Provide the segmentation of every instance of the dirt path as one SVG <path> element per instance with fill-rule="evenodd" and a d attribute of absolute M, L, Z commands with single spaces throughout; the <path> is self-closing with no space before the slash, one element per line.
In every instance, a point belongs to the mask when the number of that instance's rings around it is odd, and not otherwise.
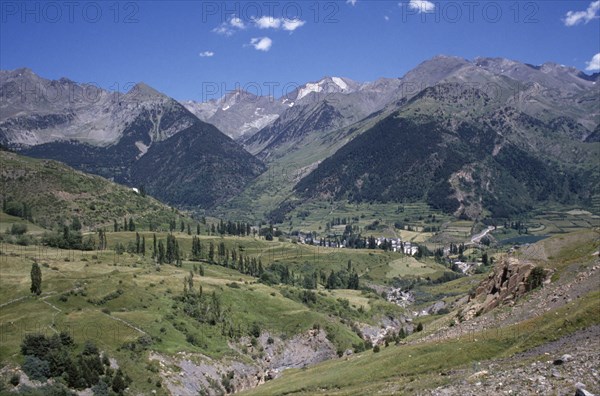
<path fill-rule="evenodd" d="M 150 336 L 148 333 L 141 329 L 128 322 L 123 319 L 116 317 L 113 316 L 109 314 L 104 314 L 108 317 L 116 321 L 118 321 L 122 323 L 130 328 L 139 332 L 144 335 L 149 336 Z"/>
<path fill-rule="evenodd" d="M 53 314 L 52 318 L 52 322 L 49 326 L 50 329 L 57 334 L 59 334 L 59 332 L 55 327 L 56 320 L 56 316 L 60 313 L 62 313 L 62 310 L 53 304 L 45 300 L 48 298 L 52 296 L 53 295 L 49 295 L 43 298 L 40 300 L 49 306 L 54 310 L 57 311 Z"/>
<path fill-rule="evenodd" d="M 11 304 L 24 300 L 29 298 L 31 296 L 24 296 L 19 298 L 18 298 L 8 301 L 4 303 L 0 304 L 0 308 L 2 308 Z"/>

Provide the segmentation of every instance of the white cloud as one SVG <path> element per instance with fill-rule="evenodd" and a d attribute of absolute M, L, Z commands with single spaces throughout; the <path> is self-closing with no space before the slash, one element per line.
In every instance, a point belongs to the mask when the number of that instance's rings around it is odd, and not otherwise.
<path fill-rule="evenodd" d="M 587 68 L 586 66 L 586 71 L 595 72 L 596 72 L 600 71 L 600 53 L 597 53 L 597 54 L 593 56 L 591 60 L 588 62 L 586 62 Z"/>
<path fill-rule="evenodd" d="M 231 36 L 235 33 L 235 29 L 242 30 L 246 28 L 244 21 L 239 18 L 234 16 L 227 21 L 222 23 L 217 27 L 212 30 L 215 33 L 227 36 Z"/>
<path fill-rule="evenodd" d="M 211 51 L 202 51 L 204 52 L 200 52 L 199 55 L 201 57 L 213 57 L 215 53 Z"/>
<path fill-rule="evenodd" d="M 578 24 L 582 23 L 586 24 L 592 20 L 598 18 L 598 13 L 600 10 L 600 0 L 598 0 L 591 3 L 585 11 L 568 11 L 565 16 L 563 20 L 565 26 L 574 26 Z"/>
<path fill-rule="evenodd" d="M 297 19 L 292 19 L 276 18 L 269 16 L 261 16 L 263 17 L 253 19 L 255 24 L 259 29 L 274 29 L 276 30 L 282 28 L 288 31 L 293 31 L 302 26 L 307 22 Z"/>
<path fill-rule="evenodd" d="M 409 8 L 415 10 L 420 13 L 429 13 L 433 12 L 435 8 L 435 4 L 433 2 L 426 0 L 411 0 L 408 4 Z"/>
<path fill-rule="evenodd" d="M 245 29 L 246 25 L 245 27 L 244 21 L 237 17 L 232 17 L 229 22 L 231 26 L 232 26 L 239 29 Z"/>
<path fill-rule="evenodd" d="M 251 45 L 257 50 L 266 52 L 269 51 L 272 45 L 272 40 L 268 37 L 263 37 L 259 38 L 252 38 L 250 44 Z"/>
<path fill-rule="evenodd" d="M 279 29 L 281 25 L 282 19 L 269 16 L 263 16 L 254 20 L 255 25 L 259 28 L 262 29 L 267 29 L 271 28 L 275 29 Z"/>
<path fill-rule="evenodd" d="M 346 0 L 346 3 L 352 5 L 350 6 L 355 6 L 357 2 L 357 0 Z"/>
<path fill-rule="evenodd" d="M 390 20 L 389 16 L 385 15 L 384 18 L 385 21 L 389 21 Z"/>
<path fill-rule="evenodd" d="M 293 19 L 289 20 L 285 19 L 283 21 L 283 29 L 289 31 L 293 31 L 302 26 L 307 22 L 297 19 Z"/>
<path fill-rule="evenodd" d="M 234 30 L 230 28 L 227 24 L 223 23 L 211 31 L 214 32 L 214 33 L 226 36 L 230 36 L 234 34 Z"/>

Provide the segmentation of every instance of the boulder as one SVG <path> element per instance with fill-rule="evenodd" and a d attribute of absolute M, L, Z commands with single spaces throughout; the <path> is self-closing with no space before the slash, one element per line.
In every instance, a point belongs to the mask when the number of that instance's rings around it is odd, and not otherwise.
<path fill-rule="evenodd" d="M 575 396 L 596 396 L 590 392 L 586 390 L 582 387 L 578 387 L 576 391 Z"/>

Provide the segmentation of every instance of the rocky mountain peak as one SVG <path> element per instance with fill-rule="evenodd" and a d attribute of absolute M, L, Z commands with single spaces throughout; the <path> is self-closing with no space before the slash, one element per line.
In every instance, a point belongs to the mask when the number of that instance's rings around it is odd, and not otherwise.
<path fill-rule="evenodd" d="M 131 98 L 135 98 L 139 100 L 144 100 L 160 98 L 164 98 L 167 96 L 152 87 L 147 84 L 143 82 L 139 82 L 128 92 L 127 92 L 126 96 Z"/>

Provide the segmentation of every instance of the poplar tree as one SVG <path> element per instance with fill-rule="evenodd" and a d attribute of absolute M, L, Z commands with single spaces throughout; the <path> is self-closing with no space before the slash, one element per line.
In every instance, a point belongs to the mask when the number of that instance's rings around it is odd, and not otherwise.
<path fill-rule="evenodd" d="M 40 295 L 42 291 L 41 287 L 42 285 L 42 275 L 41 270 L 37 262 L 32 263 L 31 274 L 31 286 L 30 291 L 36 295 Z"/>

